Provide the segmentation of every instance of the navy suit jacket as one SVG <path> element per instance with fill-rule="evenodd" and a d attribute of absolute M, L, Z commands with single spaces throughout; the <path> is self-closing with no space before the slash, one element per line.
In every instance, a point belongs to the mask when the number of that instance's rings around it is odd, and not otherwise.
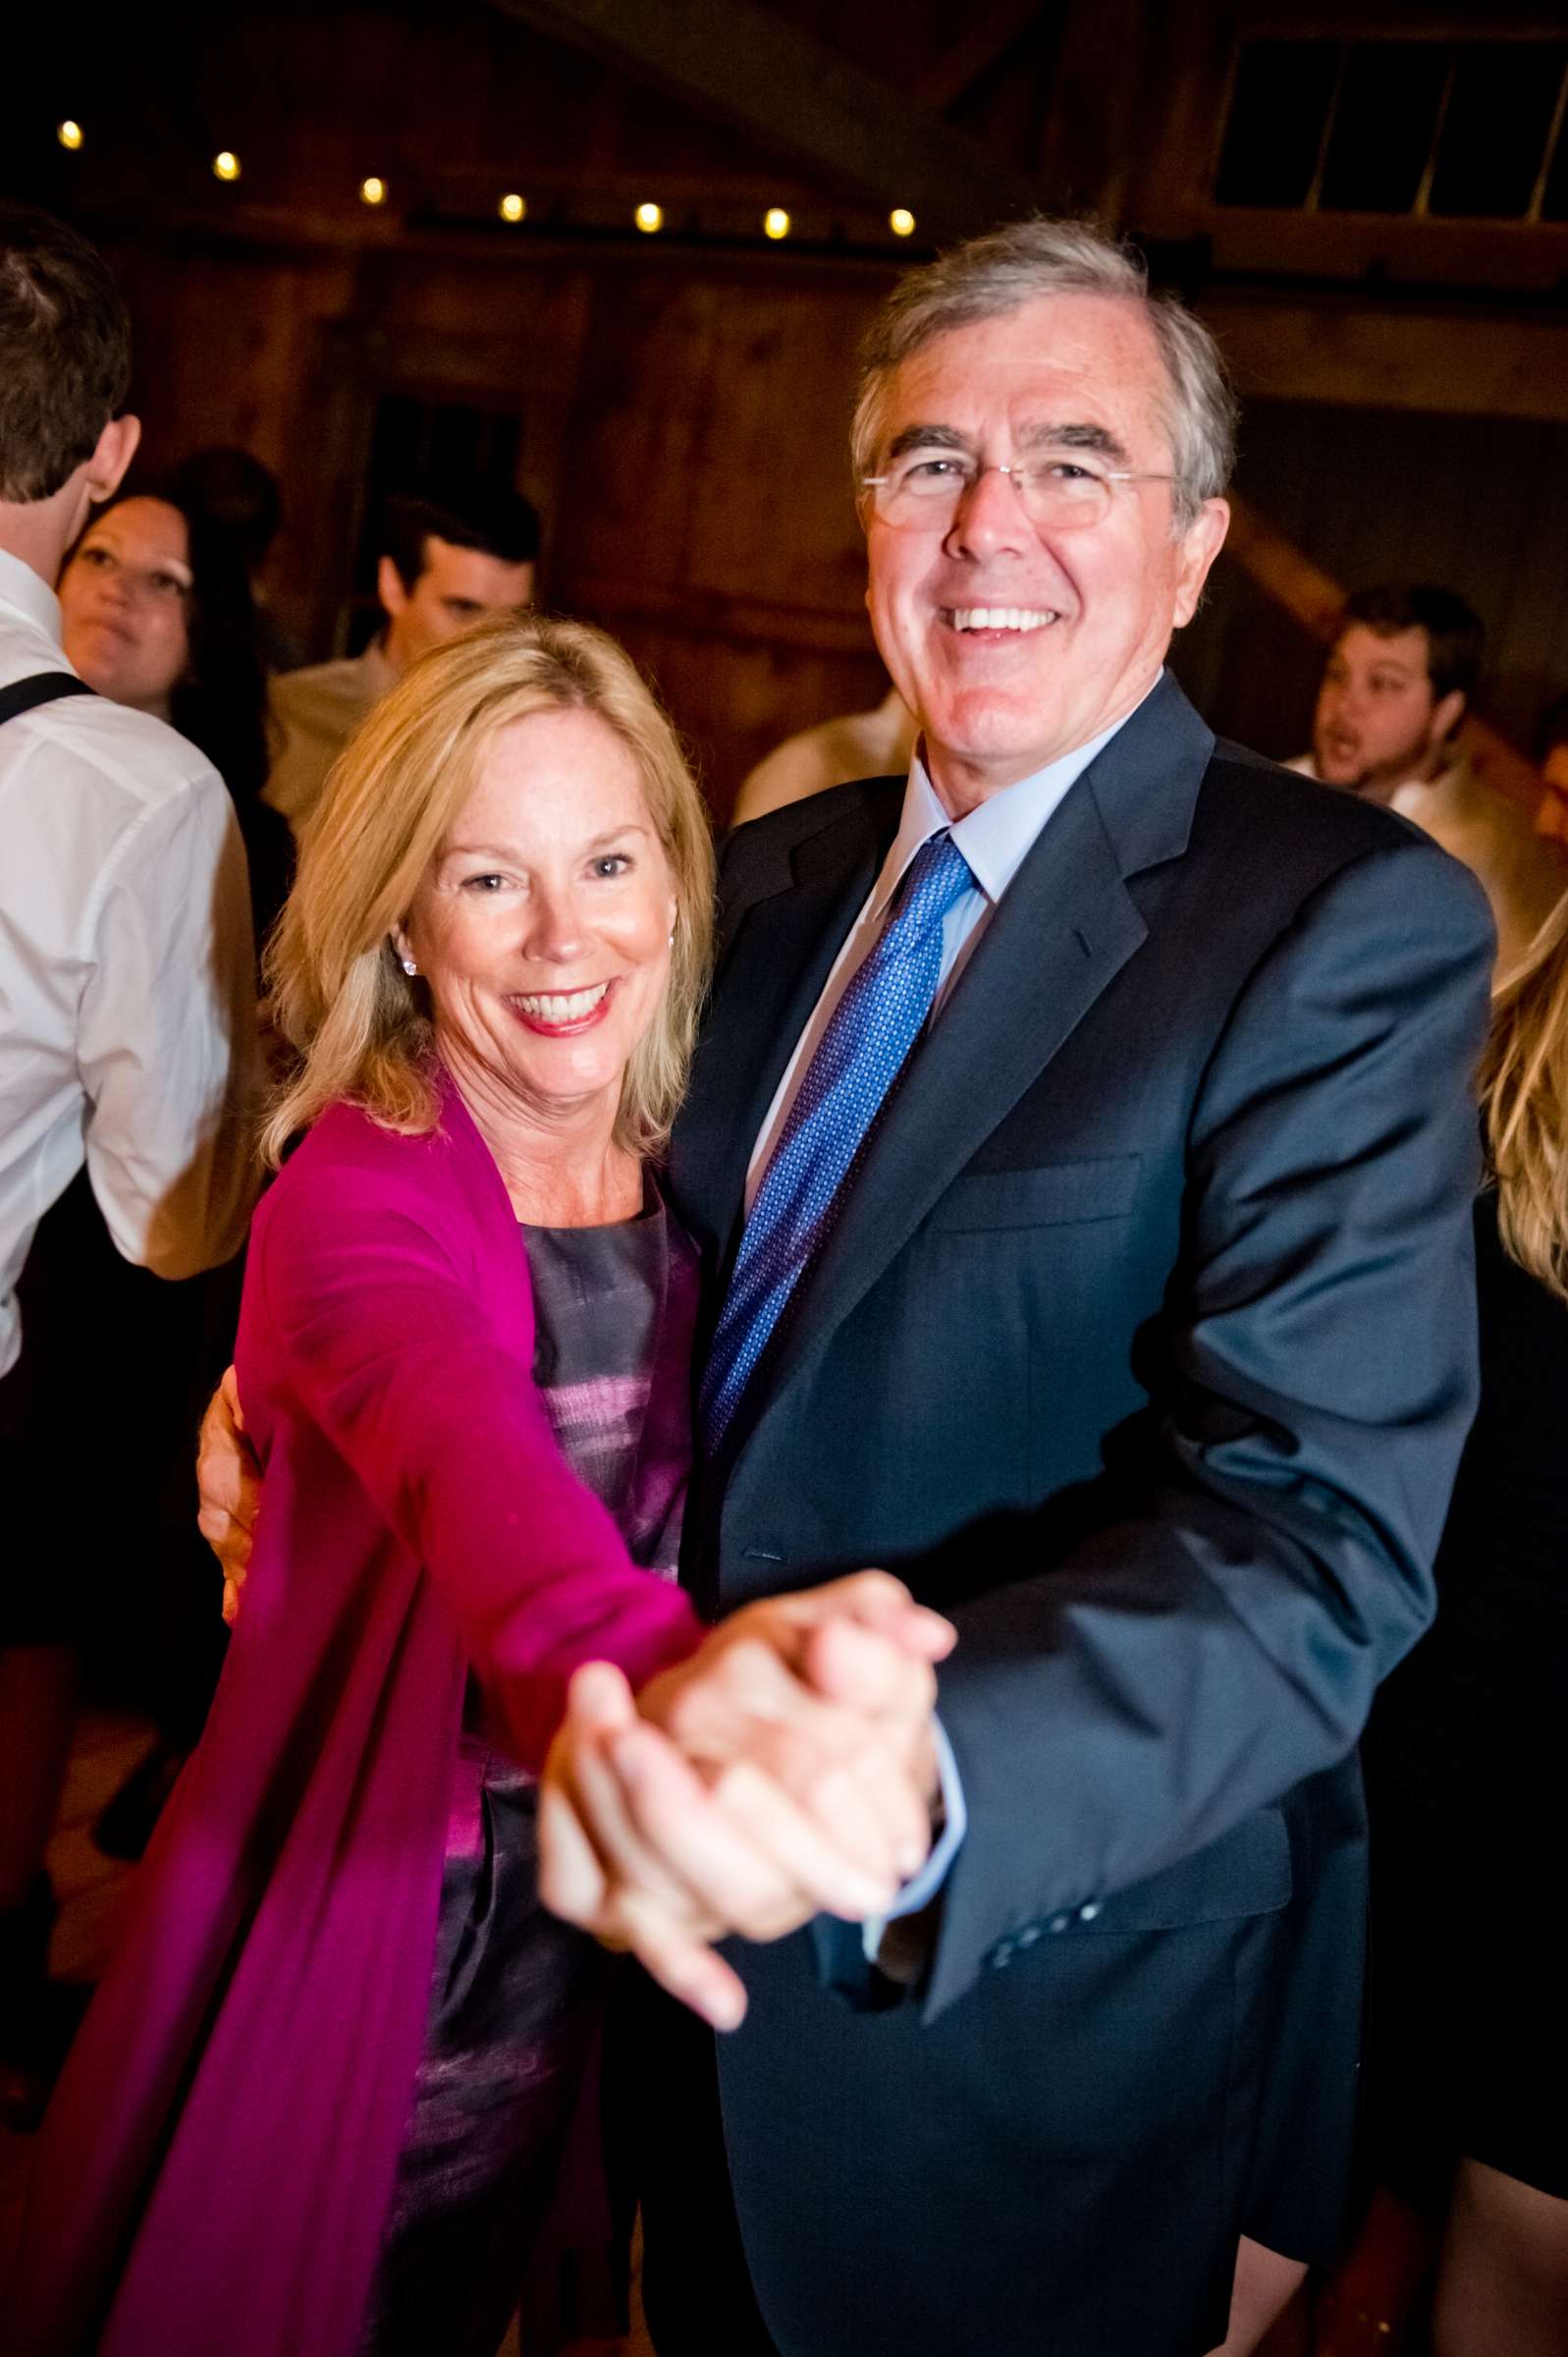
<path fill-rule="evenodd" d="M 688 1575 L 713 1610 L 870 1563 L 891 1566 L 959 1626 L 940 1696 L 970 1812 L 922 1985 L 900 2001 L 835 1925 L 743 1956 L 752 2013 L 720 2054 L 730 2158 L 749 2262 L 770 2329 L 788 2357 L 911 2346 L 1151 2357 L 1218 2340 L 1235 2232 L 1322 2245 L 1341 2175 L 1355 2056 L 1362 1839 L 1351 1756 L 1378 1682 L 1423 1631 L 1433 1607 L 1431 1565 L 1476 1393 L 1469 1208 L 1478 1169 L 1471 1068 L 1484 1031 L 1493 937 L 1480 888 L 1416 829 L 1215 740 L 1167 679 L 1075 784 L 1030 852 L 883 1116 L 831 1237 L 692 1500 Z M 783 1069 L 898 824 L 900 780 L 842 787 L 740 829 L 726 848 L 716 994 L 673 1153 L 675 1198 L 706 1257 L 715 1305 L 740 1234 L 746 1162 Z"/>

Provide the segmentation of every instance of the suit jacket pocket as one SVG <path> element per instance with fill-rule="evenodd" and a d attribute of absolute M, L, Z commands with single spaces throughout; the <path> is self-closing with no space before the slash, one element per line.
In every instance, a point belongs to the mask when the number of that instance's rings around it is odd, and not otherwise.
<path fill-rule="evenodd" d="M 1204 1849 L 1137 1885 L 1106 1898 L 1088 1921 L 1074 1927 L 1099 1933 L 1160 1931 L 1275 1912 L 1288 1905 L 1293 1892 L 1293 1874 L 1289 1835 L 1278 1807 L 1263 1808 Z"/>
<path fill-rule="evenodd" d="M 955 1179 L 931 1214 L 930 1225 L 938 1231 L 962 1233 L 1123 1218 L 1132 1210 L 1142 1167 L 1141 1155 L 1127 1154 L 1011 1170 L 963 1173 Z"/>

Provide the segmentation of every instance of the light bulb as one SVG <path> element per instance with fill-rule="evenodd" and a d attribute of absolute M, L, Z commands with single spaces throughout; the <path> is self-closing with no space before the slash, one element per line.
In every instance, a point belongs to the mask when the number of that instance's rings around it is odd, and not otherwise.
<path fill-rule="evenodd" d="M 526 200 L 520 193 L 509 192 L 501 197 L 498 208 L 501 218 L 510 223 L 519 223 L 524 219 L 527 209 Z"/>
<path fill-rule="evenodd" d="M 893 209 L 890 215 L 890 226 L 895 236 L 903 239 L 912 235 L 916 226 L 915 216 L 908 208 L 898 207 Z"/>
<path fill-rule="evenodd" d="M 226 183 L 233 183 L 241 177 L 241 164 L 238 155 L 233 151 L 226 149 L 217 153 L 213 160 L 212 171 L 219 180 Z"/>
<path fill-rule="evenodd" d="M 73 151 L 81 149 L 83 142 L 83 134 L 81 124 L 72 119 L 66 119 L 57 126 L 57 139 L 62 146 Z"/>
<path fill-rule="evenodd" d="M 662 228 L 664 219 L 663 208 L 655 202 L 643 202 L 636 207 L 634 217 L 637 228 L 647 234 L 654 234 Z"/>
<path fill-rule="evenodd" d="M 386 199 L 388 191 L 386 182 L 378 176 L 371 175 L 361 181 L 358 192 L 361 201 L 369 206 L 380 206 Z"/>
<path fill-rule="evenodd" d="M 791 228 L 790 216 L 784 208 L 774 206 L 766 212 L 763 223 L 764 233 L 770 240 L 779 241 L 787 237 Z"/>

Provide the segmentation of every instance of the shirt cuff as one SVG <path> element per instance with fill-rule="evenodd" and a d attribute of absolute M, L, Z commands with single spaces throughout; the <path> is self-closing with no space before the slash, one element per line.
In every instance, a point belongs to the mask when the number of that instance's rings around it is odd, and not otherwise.
<path fill-rule="evenodd" d="M 942 1889 L 967 1830 L 967 1814 L 956 1762 L 939 1718 L 933 1720 L 932 1730 L 940 1781 L 939 1807 L 943 1821 L 940 1835 L 920 1871 L 904 1885 L 887 1915 L 868 1919 L 863 1927 L 863 1949 L 868 1961 L 877 1963 L 888 1924 L 922 1910 L 932 1902 Z"/>

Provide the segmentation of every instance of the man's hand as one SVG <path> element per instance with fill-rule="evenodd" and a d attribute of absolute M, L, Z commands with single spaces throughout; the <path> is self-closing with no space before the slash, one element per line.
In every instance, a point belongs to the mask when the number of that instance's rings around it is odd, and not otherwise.
<path fill-rule="evenodd" d="M 208 1406 L 200 1430 L 196 1470 L 199 1502 L 198 1528 L 214 1549 L 224 1572 L 223 1617 L 232 1626 L 238 1615 L 241 1591 L 246 1574 L 261 1499 L 262 1471 L 245 1434 L 235 1370 L 230 1365 Z"/>
<path fill-rule="evenodd" d="M 688 1663 L 652 1680 L 635 1702 L 620 1673 L 602 1664 L 580 1671 L 545 1773 L 540 1804 L 541 1887 L 548 1904 L 613 1946 L 632 1948 L 653 1976 L 719 2028 L 733 2027 L 745 2009 L 743 1986 L 709 1944 L 731 1931 L 753 1940 L 777 1939 L 823 1910 L 854 1921 L 885 1912 L 928 1851 L 938 1781 L 930 1719 L 936 1690 L 931 1667 L 953 1643 L 949 1624 L 911 1603 L 898 1581 L 868 1573 L 737 1612 Z"/>

